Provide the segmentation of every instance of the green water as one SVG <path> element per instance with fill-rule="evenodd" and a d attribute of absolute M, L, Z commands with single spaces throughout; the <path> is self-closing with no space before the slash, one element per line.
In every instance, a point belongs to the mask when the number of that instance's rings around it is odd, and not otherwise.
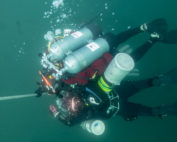
<path fill-rule="evenodd" d="M 126 122 L 120 118 L 113 118 L 106 122 L 106 131 L 104 135 L 100 137 L 95 137 L 84 131 L 78 126 L 71 128 L 65 126 L 51 117 L 48 111 L 48 106 L 52 99 L 47 97 L 40 98 L 29 98 L 18 100 L 4 101 L 0 102 L 0 142 L 49 142 L 62 141 L 66 142 L 73 141 L 92 142 L 90 141 L 119 142 L 173 142 L 177 141 L 177 117 L 169 117 L 162 120 L 155 118 L 148 118 L 142 117 L 132 122 Z M 37 88 L 36 81 L 39 80 L 38 71 L 40 67 L 40 61 L 38 57 L 38 53 L 44 50 L 47 43 L 43 38 L 44 34 L 50 29 L 50 19 L 43 19 L 44 12 L 49 9 L 51 1 L 47 0 L 48 4 L 45 5 L 46 0 L 7 0 L 0 3 L 0 46 L 0 65 L 1 67 L 0 96 L 6 96 L 31 93 Z M 71 23 L 79 24 L 93 17 L 98 13 L 103 13 L 102 20 L 100 24 L 105 32 L 113 29 L 115 33 L 126 30 L 128 26 L 134 27 L 145 22 L 161 17 L 166 18 L 169 24 L 169 29 L 173 29 L 177 28 L 177 22 L 176 18 L 177 8 L 177 0 L 151 0 L 147 1 L 137 0 L 129 1 L 131 0 L 64 0 L 64 7 L 72 9 L 72 15 L 63 22 L 56 24 L 60 29 Z M 141 61 L 137 64 L 137 68 L 140 70 L 141 74 L 138 78 L 145 78 L 150 77 L 156 74 L 165 72 L 172 68 L 176 65 L 177 45 L 166 45 L 158 43 L 151 49 Z M 132 98 L 132 101 L 138 102 L 149 105 L 159 105 L 165 103 L 170 103 L 177 99 L 177 85 L 160 88 L 152 88 L 141 92 Z M 136 47 L 141 43 L 142 37 L 138 36 L 128 42 L 132 47 Z M 105 11 L 105 2 L 109 6 Z M 60 14 L 56 13 L 53 17 Z"/>

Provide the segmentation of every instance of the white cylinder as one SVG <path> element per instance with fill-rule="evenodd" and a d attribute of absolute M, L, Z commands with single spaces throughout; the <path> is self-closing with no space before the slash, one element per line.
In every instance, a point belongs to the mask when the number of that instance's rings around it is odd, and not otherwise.
<path fill-rule="evenodd" d="M 99 120 L 87 120 L 89 121 L 85 121 L 81 123 L 81 127 L 91 133 L 95 135 L 102 135 L 104 133 L 105 129 L 105 123 L 104 125 L 103 121 Z"/>
<path fill-rule="evenodd" d="M 108 66 L 104 73 L 104 76 L 105 78 L 108 82 L 113 84 L 114 85 L 119 85 L 120 83 L 123 79 L 134 67 L 135 66 L 134 61 L 132 58 L 132 57 L 125 53 L 118 53 L 112 60 L 110 64 Z"/>
<path fill-rule="evenodd" d="M 64 60 L 64 67 L 67 68 L 67 72 L 71 73 L 73 74 L 78 73 L 83 70 L 83 69 L 87 67 L 97 59 L 102 56 L 105 52 L 109 51 L 109 47 L 110 48 L 106 40 L 102 38 L 98 38 L 93 42 L 90 43 L 67 56 Z"/>

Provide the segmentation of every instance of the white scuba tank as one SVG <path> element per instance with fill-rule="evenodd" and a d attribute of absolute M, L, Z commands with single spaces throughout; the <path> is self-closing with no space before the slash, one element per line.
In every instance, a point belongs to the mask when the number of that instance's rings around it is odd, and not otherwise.
<path fill-rule="evenodd" d="M 88 43 L 88 42 L 96 37 L 101 34 L 101 29 L 96 25 L 89 25 L 85 27 L 73 33 L 72 33 L 68 36 L 64 37 L 64 39 L 59 40 L 53 43 L 50 48 L 49 53 L 47 56 L 50 60 L 51 62 L 55 62 L 60 61 L 67 55 L 78 48 L 82 47 L 83 46 Z"/>
<path fill-rule="evenodd" d="M 105 129 L 105 123 L 104 125 L 103 121 L 99 120 L 87 120 L 89 121 L 85 121 L 81 123 L 81 127 L 85 130 L 86 130 L 90 133 L 94 134 L 95 135 L 102 135 L 104 133 Z"/>
<path fill-rule="evenodd" d="M 79 49 L 67 56 L 64 60 L 64 69 L 65 71 L 73 74 L 78 73 L 83 70 L 83 69 L 87 67 L 97 59 L 102 56 L 105 52 L 108 52 L 110 47 L 109 46 L 108 42 L 104 39 L 103 38 L 99 38 L 83 47 Z"/>
<path fill-rule="evenodd" d="M 106 69 L 104 73 L 104 76 L 106 80 L 107 81 L 112 84 L 115 85 L 119 85 L 120 83 L 123 79 L 134 67 L 135 66 L 134 61 L 132 58 L 132 57 L 125 53 L 118 53 L 112 60 Z"/>

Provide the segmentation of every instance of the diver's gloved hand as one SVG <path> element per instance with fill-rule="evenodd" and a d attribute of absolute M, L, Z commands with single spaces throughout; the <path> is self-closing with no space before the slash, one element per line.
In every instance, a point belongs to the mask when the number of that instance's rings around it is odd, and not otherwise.
<path fill-rule="evenodd" d="M 42 96 L 42 92 L 41 88 L 39 88 L 34 92 L 37 94 L 36 97 L 41 97 Z"/>
<path fill-rule="evenodd" d="M 146 32 L 148 32 L 149 33 L 152 40 L 155 41 L 155 40 L 159 41 L 163 40 L 166 35 L 168 29 L 168 25 L 165 19 L 161 18 L 157 19 L 152 21 L 153 22 L 147 23 L 146 23 L 140 26 L 140 30 Z"/>

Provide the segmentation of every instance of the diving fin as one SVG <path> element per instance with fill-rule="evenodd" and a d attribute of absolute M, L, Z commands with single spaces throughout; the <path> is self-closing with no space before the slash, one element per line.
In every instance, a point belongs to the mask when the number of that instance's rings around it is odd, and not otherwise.
<path fill-rule="evenodd" d="M 177 29 L 173 30 L 169 32 L 167 32 L 167 33 L 163 41 L 162 40 L 163 43 L 172 44 L 176 44 L 177 42 Z"/>
<path fill-rule="evenodd" d="M 173 103 L 168 105 L 164 105 L 157 107 L 153 108 L 152 111 L 153 116 L 157 116 L 161 117 L 170 115 L 171 116 L 177 116 L 177 101 Z"/>
<path fill-rule="evenodd" d="M 166 32 L 168 27 L 168 25 L 165 19 L 163 18 L 160 18 L 156 19 L 148 23 L 145 23 L 145 25 L 144 24 L 140 26 L 145 26 L 143 27 L 142 28 L 142 30 L 146 31 L 150 33 L 157 32 Z"/>

